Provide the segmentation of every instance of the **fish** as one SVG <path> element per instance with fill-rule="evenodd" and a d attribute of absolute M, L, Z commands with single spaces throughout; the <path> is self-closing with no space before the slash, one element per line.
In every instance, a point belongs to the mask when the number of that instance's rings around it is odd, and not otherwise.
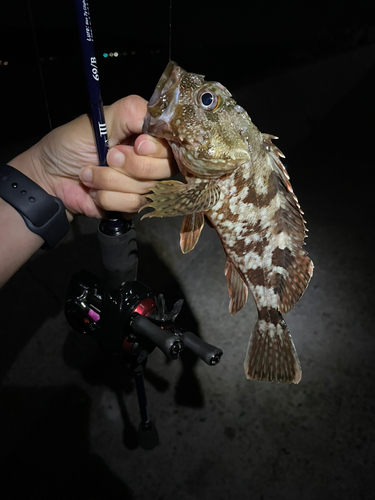
<path fill-rule="evenodd" d="M 216 81 L 206 81 L 203 75 L 188 72 L 170 60 L 149 100 L 142 132 L 167 140 L 183 178 L 183 182 L 171 179 L 158 181 L 147 196 L 148 202 L 141 210 L 152 207 L 153 211 L 144 213 L 142 218 L 184 216 L 179 239 L 183 254 L 192 251 L 198 242 L 205 221 L 217 231 L 226 255 L 225 273 L 230 300 L 229 311 L 233 316 L 246 304 L 249 288 L 257 308 L 258 320 L 250 336 L 244 363 L 245 376 L 251 380 L 299 384 L 302 376 L 301 366 L 292 337 L 282 315 L 289 312 L 301 298 L 313 274 L 313 264 L 304 248 L 307 229 L 302 210 L 293 191 L 287 171 L 281 160 L 284 156 L 272 141 L 278 137 L 260 132 L 247 113 L 234 99 L 226 87 Z"/>

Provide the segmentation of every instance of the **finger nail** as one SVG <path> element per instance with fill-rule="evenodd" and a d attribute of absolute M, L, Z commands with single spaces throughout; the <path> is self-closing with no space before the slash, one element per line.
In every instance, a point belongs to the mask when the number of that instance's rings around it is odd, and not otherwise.
<path fill-rule="evenodd" d="M 82 168 L 80 172 L 80 178 L 82 182 L 92 182 L 93 178 L 93 173 L 91 169 L 89 168 Z"/>
<path fill-rule="evenodd" d="M 115 167 L 122 167 L 125 162 L 125 157 L 123 153 L 116 149 L 114 149 L 109 152 L 108 157 L 108 162 L 110 166 Z"/>
<path fill-rule="evenodd" d="M 157 148 L 156 147 L 155 143 L 152 142 L 148 140 L 145 140 L 141 142 L 138 147 L 138 153 L 141 155 L 151 155 L 155 153 Z"/>

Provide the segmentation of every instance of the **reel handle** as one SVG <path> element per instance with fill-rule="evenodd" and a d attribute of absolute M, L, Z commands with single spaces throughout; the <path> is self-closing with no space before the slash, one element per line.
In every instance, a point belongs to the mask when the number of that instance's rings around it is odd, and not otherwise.
<path fill-rule="evenodd" d="M 145 316 L 137 315 L 133 319 L 130 325 L 134 332 L 141 337 L 145 337 L 150 340 L 170 359 L 177 359 L 184 348 L 184 343 L 179 336 L 171 333 L 159 327 L 146 318 Z"/>
<path fill-rule="evenodd" d="M 223 353 L 221 349 L 214 346 L 206 342 L 191 332 L 187 331 L 181 333 L 181 337 L 187 349 L 188 348 L 207 364 L 211 366 L 216 365 L 220 360 Z"/>

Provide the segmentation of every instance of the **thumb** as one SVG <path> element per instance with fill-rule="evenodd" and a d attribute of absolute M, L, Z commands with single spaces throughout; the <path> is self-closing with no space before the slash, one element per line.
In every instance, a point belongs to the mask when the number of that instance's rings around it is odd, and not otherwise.
<path fill-rule="evenodd" d="M 109 147 L 112 147 L 118 144 L 128 137 L 134 134 L 141 134 L 143 123 L 147 110 L 147 101 L 141 97 L 136 95 L 130 95 L 104 108 L 109 140 Z"/>

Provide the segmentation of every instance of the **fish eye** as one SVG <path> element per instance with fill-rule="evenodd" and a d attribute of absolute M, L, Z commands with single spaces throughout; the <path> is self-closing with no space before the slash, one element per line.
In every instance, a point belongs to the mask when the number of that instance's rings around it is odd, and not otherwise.
<path fill-rule="evenodd" d="M 205 90 L 200 96 L 200 101 L 199 103 L 202 108 L 206 110 L 213 110 L 217 108 L 219 100 L 217 95 L 215 93 Z"/>

